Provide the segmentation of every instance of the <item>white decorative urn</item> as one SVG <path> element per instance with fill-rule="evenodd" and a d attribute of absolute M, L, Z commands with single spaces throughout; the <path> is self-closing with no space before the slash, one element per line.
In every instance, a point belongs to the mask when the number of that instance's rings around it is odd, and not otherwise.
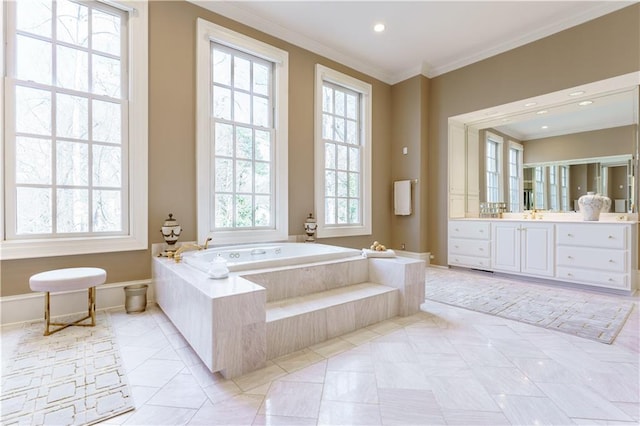
<path fill-rule="evenodd" d="M 601 211 L 603 211 L 606 206 L 606 202 L 605 199 L 608 200 L 609 207 L 611 202 L 608 197 L 604 197 L 594 192 L 589 192 L 585 195 L 581 196 L 578 200 L 578 202 L 584 221 L 598 221 Z"/>
<path fill-rule="evenodd" d="M 163 255 L 167 256 L 166 255 L 170 252 L 175 251 L 175 245 L 181 233 L 182 229 L 181 227 L 170 212 L 161 229 L 161 232 L 165 241 L 167 245 L 164 251 Z"/>
<path fill-rule="evenodd" d="M 314 237 L 317 227 L 317 222 L 312 213 L 309 213 L 309 215 L 306 220 L 304 224 L 305 233 L 307 234 L 307 239 L 306 237 L 305 242 L 310 243 L 316 242 Z"/>

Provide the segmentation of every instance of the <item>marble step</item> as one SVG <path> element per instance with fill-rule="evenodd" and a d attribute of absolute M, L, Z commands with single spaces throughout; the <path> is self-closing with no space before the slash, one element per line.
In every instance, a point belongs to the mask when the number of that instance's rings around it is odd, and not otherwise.
<path fill-rule="evenodd" d="M 398 289 L 383 285 L 367 282 L 363 282 L 306 295 L 267 303 L 266 307 L 267 359 L 272 359 L 379 322 L 398 315 L 399 297 Z"/>
<path fill-rule="evenodd" d="M 298 265 L 294 268 L 290 267 L 258 271 L 253 273 L 243 274 L 243 277 L 265 288 L 267 292 L 267 303 L 310 295 L 350 285 L 354 283 L 360 283 L 369 281 L 369 264 L 366 258 L 358 257 L 308 264 Z"/>

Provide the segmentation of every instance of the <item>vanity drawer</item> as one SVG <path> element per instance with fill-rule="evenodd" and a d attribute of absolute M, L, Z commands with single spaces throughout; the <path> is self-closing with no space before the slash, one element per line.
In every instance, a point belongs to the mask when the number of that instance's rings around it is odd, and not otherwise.
<path fill-rule="evenodd" d="M 564 245 L 609 248 L 620 249 L 627 249 L 627 232 L 628 226 L 622 225 L 607 225 L 595 224 L 558 224 L 556 228 L 557 230 L 557 244 Z"/>
<path fill-rule="evenodd" d="M 630 280 L 628 274 L 624 274 L 611 272 L 597 271 L 583 269 L 563 267 L 558 267 L 556 270 L 556 277 L 563 280 L 593 285 L 610 288 L 630 290 Z"/>
<path fill-rule="evenodd" d="M 482 257 L 489 257 L 491 253 L 490 246 L 490 241 L 486 240 L 463 239 L 457 238 L 451 238 L 449 241 L 449 252 L 452 254 Z"/>
<path fill-rule="evenodd" d="M 583 268 L 591 270 L 595 269 L 604 271 L 619 272 L 623 273 L 627 271 L 627 251 L 621 250 L 609 250 L 564 246 L 558 246 L 556 252 L 556 263 L 560 266 L 565 266 Z"/>
<path fill-rule="evenodd" d="M 490 240 L 490 222 L 460 221 L 449 221 L 449 238 L 458 238 L 481 239 Z"/>
<path fill-rule="evenodd" d="M 491 265 L 490 258 L 484 258 L 472 256 L 468 256 L 452 254 L 450 252 L 449 256 L 448 263 L 455 266 L 462 266 L 481 269 L 489 269 Z"/>

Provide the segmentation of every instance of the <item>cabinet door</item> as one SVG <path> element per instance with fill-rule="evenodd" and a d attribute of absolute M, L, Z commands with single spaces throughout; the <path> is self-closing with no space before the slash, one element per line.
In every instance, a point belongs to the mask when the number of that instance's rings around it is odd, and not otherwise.
<path fill-rule="evenodd" d="M 493 228 L 492 233 L 493 238 L 492 251 L 492 266 L 494 270 L 513 272 L 520 272 L 520 239 L 521 237 L 520 224 L 507 222 L 497 223 L 492 223 Z"/>
<path fill-rule="evenodd" d="M 554 224 L 528 224 L 522 224 L 522 229 L 521 236 L 522 240 L 521 247 L 521 272 L 528 274 L 542 276 L 553 276 L 555 271 L 554 264 Z"/>

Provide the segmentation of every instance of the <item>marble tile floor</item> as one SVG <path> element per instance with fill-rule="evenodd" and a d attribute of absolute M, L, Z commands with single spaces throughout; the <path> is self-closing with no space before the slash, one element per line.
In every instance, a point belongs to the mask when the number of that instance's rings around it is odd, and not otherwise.
<path fill-rule="evenodd" d="M 209 372 L 160 309 L 152 304 L 143 314 L 128 315 L 122 310 L 110 311 L 135 401 L 137 410 L 106 421 L 104 425 L 409 425 L 499 425 L 640 424 L 640 330 L 639 297 L 619 297 L 637 303 L 629 319 L 614 343 L 609 345 L 501 318 L 427 301 L 417 315 L 389 320 L 274 360 L 262 369 L 230 381 Z M 3 355 L 15 340 L 16 332 L 5 326 L 1 332 Z M 437 269 L 439 278 L 447 271 Z"/>

